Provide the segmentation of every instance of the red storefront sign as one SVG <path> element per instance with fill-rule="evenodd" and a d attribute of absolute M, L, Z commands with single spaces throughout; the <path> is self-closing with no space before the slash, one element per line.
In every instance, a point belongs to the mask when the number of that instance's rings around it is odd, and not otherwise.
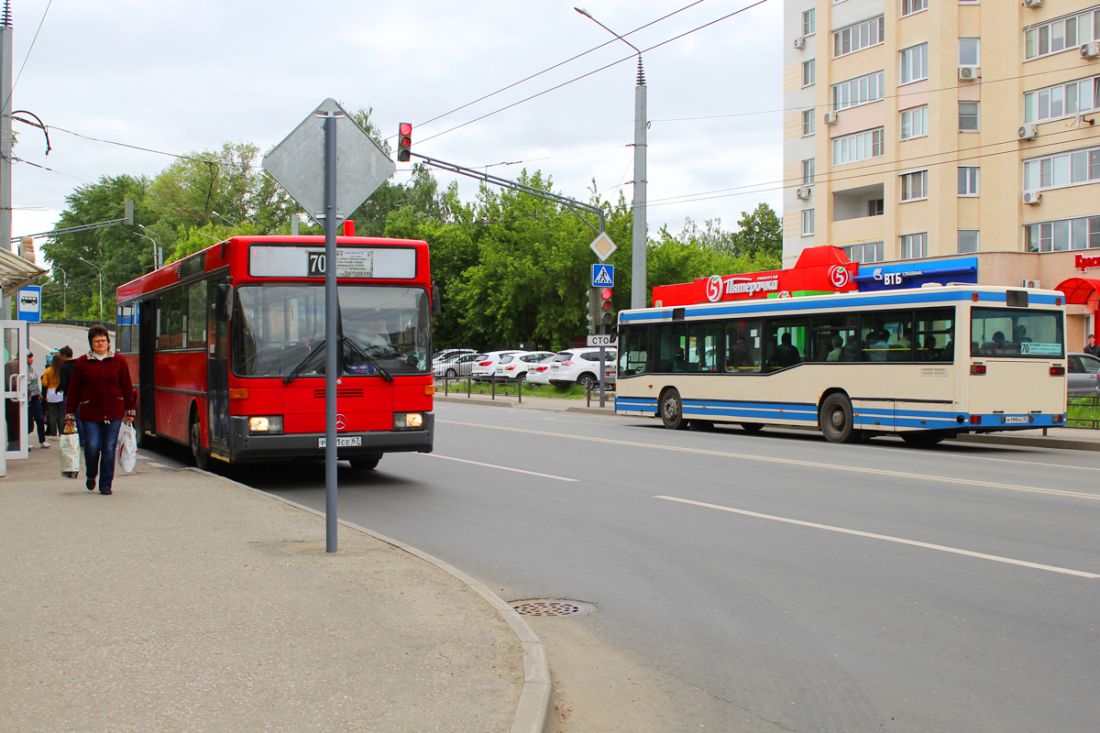
<path fill-rule="evenodd" d="M 1079 255 L 1075 255 L 1075 267 L 1080 270 L 1084 271 L 1091 267 L 1100 267 L 1100 256 L 1086 256 L 1078 254 Z"/>
<path fill-rule="evenodd" d="M 794 267 L 789 269 L 698 278 L 691 282 L 653 287 L 653 305 L 659 307 L 677 306 L 711 302 L 719 302 L 777 297 L 790 297 L 798 294 L 857 291 L 855 278 L 858 273 L 858 263 L 850 262 L 839 247 L 822 246 L 804 249 Z"/>

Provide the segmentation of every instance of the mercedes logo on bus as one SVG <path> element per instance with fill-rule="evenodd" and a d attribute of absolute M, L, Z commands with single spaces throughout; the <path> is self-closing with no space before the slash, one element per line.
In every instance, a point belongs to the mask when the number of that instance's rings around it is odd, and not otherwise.
<path fill-rule="evenodd" d="M 336 418 L 336 427 L 338 431 L 343 431 L 346 427 L 346 416 L 340 413 L 337 413 Z"/>

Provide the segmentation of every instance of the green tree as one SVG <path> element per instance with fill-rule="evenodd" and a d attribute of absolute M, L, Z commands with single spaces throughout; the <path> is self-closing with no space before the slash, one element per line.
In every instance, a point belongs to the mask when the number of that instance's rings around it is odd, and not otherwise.
<path fill-rule="evenodd" d="M 774 267 L 780 267 L 782 259 L 782 225 L 776 213 L 767 203 L 760 203 L 752 213 L 744 212 L 738 221 L 735 254 L 744 255 L 763 261 L 775 262 Z"/>

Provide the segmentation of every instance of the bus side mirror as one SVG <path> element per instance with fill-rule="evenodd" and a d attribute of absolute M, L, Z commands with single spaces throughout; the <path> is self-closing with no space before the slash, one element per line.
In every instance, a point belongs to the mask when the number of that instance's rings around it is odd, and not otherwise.
<path fill-rule="evenodd" d="M 432 290 L 432 304 L 431 311 L 433 316 L 437 316 L 441 314 L 442 311 L 441 306 L 441 292 L 438 285 L 433 283 Z"/>
<path fill-rule="evenodd" d="M 226 283 L 219 283 L 217 287 L 215 300 L 216 318 L 220 321 L 228 321 L 232 303 L 232 287 Z"/>

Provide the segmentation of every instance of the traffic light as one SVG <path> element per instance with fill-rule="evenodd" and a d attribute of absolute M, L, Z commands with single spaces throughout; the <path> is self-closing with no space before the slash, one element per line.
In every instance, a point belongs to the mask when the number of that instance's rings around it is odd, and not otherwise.
<path fill-rule="evenodd" d="M 588 288 L 588 312 L 587 316 L 588 326 L 588 330 L 590 334 L 596 334 L 601 317 L 599 291 L 597 288 Z"/>
<path fill-rule="evenodd" d="M 397 160 L 400 162 L 406 162 L 410 160 L 411 154 L 411 145 L 412 123 L 403 122 L 399 124 L 399 132 L 397 146 Z"/>
<path fill-rule="evenodd" d="M 612 305 L 613 289 L 610 287 L 603 287 L 599 289 L 601 316 L 600 323 L 604 326 L 611 326 L 614 322 L 614 315 L 612 311 Z"/>

